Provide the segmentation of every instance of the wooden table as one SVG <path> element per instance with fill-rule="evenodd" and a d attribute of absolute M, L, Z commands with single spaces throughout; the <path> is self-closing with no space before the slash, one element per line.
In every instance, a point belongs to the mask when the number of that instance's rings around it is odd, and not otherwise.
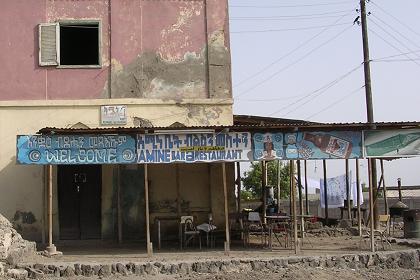
<path fill-rule="evenodd" d="M 161 221 L 178 221 L 179 227 L 179 242 L 181 250 L 182 248 L 182 226 L 180 222 L 180 217 L 178 216 L 156 216 L 154 219 L 155 223 L 157 227 L 157 232 L 158 246 L 158 250 L 162 249 L 161 248 Z"/>
<path fill-rule="evenodd" d="M 282 215 L 273 215 L 271 216 L 266 216 L 268 228 L 269 230 L 269 241 L 268 239 L 269 244 L 268 245 L 271 250 L 272 248 L 272 240 L 273 234 L 275 238 L 276 238 L 280 245 L 281 245 L 281 243 L 276 233 L 273 229 L 273 226 L 278 224 L 279 223 L 285 223 L 289 224 L 290 222 L 290 216 Z M 285 229 L 286 237 L 287 239 L 287 232 Z M 287 246 L 287 242 L 285 242 L 285 247 Z"/>

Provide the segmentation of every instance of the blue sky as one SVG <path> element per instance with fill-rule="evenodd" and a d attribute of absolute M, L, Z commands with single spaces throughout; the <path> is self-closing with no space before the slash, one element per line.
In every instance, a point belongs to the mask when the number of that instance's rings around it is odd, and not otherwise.
<path fill-rule="evenodd" d="M 257 115 L 301 119 L 323 122 L 365 122 L 366 118 L 361 27 L 353 22 L 358 15 L 359 0 L 230 0 L 230 22 L 232 57 L 234 108 L 235 114 Z M 375 0 L 367 3 L 369 35 L 374 113 L 375 121 L 420 121 L 420 111 L 418 107 L 420 103 L 420 2 L 415 0 L 398 1 L 384 0 Z M 416 170 L 420 162 L 417 158 L 385 163 L 387 185 L 396 185 L 396 178 L 401 177 L 404 184 L 420 184 Z M 336 161 L 330 166 L 330 175 L 335 176 L 344 172 L 344 162 Z M 322 173 L 322 163 L 311 162 L 310 167 L 312 177 L 319 177 Z"/>

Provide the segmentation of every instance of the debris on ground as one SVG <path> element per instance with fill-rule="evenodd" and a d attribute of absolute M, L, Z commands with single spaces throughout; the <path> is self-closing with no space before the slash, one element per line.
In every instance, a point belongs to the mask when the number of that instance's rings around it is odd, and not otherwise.
<path fill-rule="evenodd" d="M 21 262 L 28 256 L 36 254 L 36 243 L 28 241 L 22 238 L 22 236 L 14 229 L 12 225 L 4 216 L 0 214 L 0 275 L 2 272 L 2 266 L 6 263 L 10 265 L 15 265 L 20 262 Z"/>

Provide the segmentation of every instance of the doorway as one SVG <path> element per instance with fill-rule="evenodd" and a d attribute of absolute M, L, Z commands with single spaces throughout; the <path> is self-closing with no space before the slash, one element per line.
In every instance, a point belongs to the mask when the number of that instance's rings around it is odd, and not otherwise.
<path fill-rule="evenodd" d="M 65 240 L 97 239 L 101 239 L 101 199 L 102 177 L 102 170 L 100 165 L 67 165 L 58 167 L 58 201 L 59 217 L 60 239 Z"/>

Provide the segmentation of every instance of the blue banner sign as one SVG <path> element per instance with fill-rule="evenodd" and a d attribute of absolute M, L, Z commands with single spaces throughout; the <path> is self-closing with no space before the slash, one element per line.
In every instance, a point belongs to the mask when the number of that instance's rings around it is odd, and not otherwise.
<path fill-rule="evenodd" d="M 160 163 L 183 162 L 191 163 L 192 162 L 222 162 L 249 161 L 251 153 L 251 134 L 248 132 L 234 132 L 230 133 L 196 133 L 155 135 L 141 134 L 137 135 L 137 163 Z"/>
<path fill-rule="evenodd" d="M 329 132 L 302 132 L 285 134 L 285 143 L 286 141 L 285 154 L 287 159 L 345 159 L 362 158 L 362 132 L 340 131 L 331 131 Z"/>
<path fill-rule="evenodd" d="M 61 164 L 123 164 L 134 163 L 136 160 L 135 139 L 128 135 L 36 135 L 17 136 L 17 162 L 21 164 L 37 164 L 41 165 L 50 164 L 56 165 Z"/>
<path fill-rule="evenodd" d="M 284 158 L 283 145 L 284 141 L 283 140 L 283 133 L 256 133 L 253 135 L 254 151 L 254 160 L 267 160 L 282 159 Z"/>

